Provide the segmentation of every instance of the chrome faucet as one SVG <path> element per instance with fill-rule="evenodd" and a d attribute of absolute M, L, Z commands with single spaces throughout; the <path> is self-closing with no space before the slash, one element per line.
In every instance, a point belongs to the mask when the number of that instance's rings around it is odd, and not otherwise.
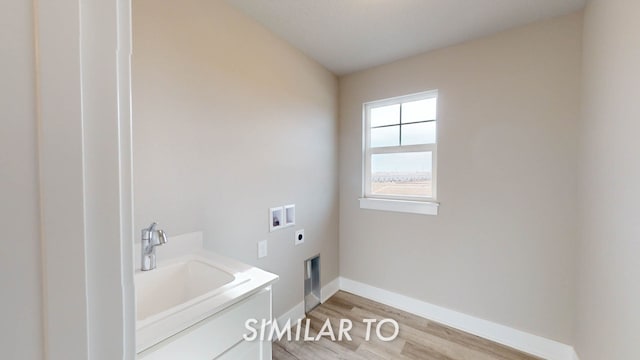
<path fill-rule="evenodd" d="M 157 223 L 153 222 L 149 228 L 142 229 L 141 246 L 141 270 L 144 271 L 152 270 L 156 268 L 156 259 L 155 248 L 160 245 L 166 244 L 167 240 L 166 233 L 162 230 L 156 230 Z"/>

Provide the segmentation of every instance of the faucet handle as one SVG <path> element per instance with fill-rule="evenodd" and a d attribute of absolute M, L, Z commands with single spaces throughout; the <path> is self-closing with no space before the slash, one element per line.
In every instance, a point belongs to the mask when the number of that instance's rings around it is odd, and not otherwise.
<path fill-rule="evenodd" d="M 159 244 L 165 244 L 168 242 L 166 234 L 163 230 L 161 230 L 161 229 L 157 231 L 159 240 Z"/>

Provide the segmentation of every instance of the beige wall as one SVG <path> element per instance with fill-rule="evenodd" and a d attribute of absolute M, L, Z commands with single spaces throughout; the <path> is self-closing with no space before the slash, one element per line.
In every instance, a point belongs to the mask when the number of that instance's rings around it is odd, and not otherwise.
<path fill-rule="evenodd" d="M 577 237 L 576 195 L 577 134 L 580 105 L 581 47 L 582 14 L 578 13 L 512 30 L 490 37 L 399 61 L 340 78 L 340 266 L 341 276 L 400 293 L 438 305 L 566 343 L 571 342 L 574 307 L 574 256 Z M 429 216 L 360 210 L 358 201 L 361 191 L 361 141 L 362 103 L 432 89 L 439 89 L 438 197 L 441 204 L 439 216 Z"/>
<path fill-rule="evenodd" d="M 35 101 L 35 75 L 33 13 L 31 2 L 20 0 L 3 1 L 0 7 L 0 42 L 2 49 L 0 60 L 0 145 L 0 225 L 3 240 L 0 255 L 0 301 L 2 305 L 0 317 L 0 359 L 43 359 L 41 270 L 40 259 L 37 144 Z"/>
<path fill-rule="evenodd" d="M 638 45 L 640 2 L 623 0 L 593 0 L 588 6 L 585 16 L 582 166 L 582 234 L 576 331 L 576 347 L 581 360 L 622 360 L 638 358 L 638 336 L 640 329 L 640 228 L 638 205 L 640 201 L 640 169 L 638 157 L 638 135 L 640 131 L 640 49 Z"/>
<path fill-rule="evenodd" d="M 133 67 L 133 92 L 135 228 L 139 230 L 155 220 L 171 235 L 204 229 L 207 248 L 277 273 L 281 280 L 275 285 L 274 312 L 278 316 L 303 300 L 303 260 L 318 253 L 322 255 L 322 281 L 324 285 L 338 276 L 337 80 L 333 75 L 269 32 L 222 1 L 192 0 L 178 2 L 171 0 L 135 0 L 133 4 L 134 44 Z M 268 233 L 268 208 L 295 202 L 297 209 L 297 227 Z M 268 257 L 257 261 L 257 241 L 269 239 Z M 298 228 L 305 228 L 307 242 L 302 246 L 293 246 L 294 230 Z"/>

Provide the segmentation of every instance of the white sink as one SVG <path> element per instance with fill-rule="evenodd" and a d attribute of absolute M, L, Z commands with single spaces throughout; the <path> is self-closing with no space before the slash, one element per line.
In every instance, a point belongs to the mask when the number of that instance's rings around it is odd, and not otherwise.
<path fill-rule="evenodd" d="M 137 321 L 143 321 L 152 317 L 179 310 L 202 298 L 212 296 L 225 289 L 225 285 L 232 283 L 235 279 L 234 275 L 215 266 L 211 263 L 196 259 L 189 259 L 148 271 L 137 273 L 135 279 L 137 303 Z"/>
<path fill-rule="evenodd" d="M 134 277 L 136 298 L 136 352 L 139 353 L 240 301 L 276 281 L 278 277 L 262 270 L 201 249 L 187 254 L 159 261 L 156 269 L 148 271 L 137 270 Z M 176 247 L 181 242 L 175 241 Z"/>

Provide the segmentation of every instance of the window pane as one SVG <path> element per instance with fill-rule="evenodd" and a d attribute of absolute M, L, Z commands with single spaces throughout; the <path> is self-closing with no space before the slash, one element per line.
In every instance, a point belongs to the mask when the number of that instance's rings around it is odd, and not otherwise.
<path fill-rule="evenodd" d="M 403 103 L 402 106 L 402 123 L 416 122 L 420 121 L 431 120 L 435 120 L 436 118 L 437 98 L 430 98 L 428 99 Z"/>
<path fill-rule="evenodd" d="M 402 125 L 402 145 L 436 144 L 436 121 L 431 122 L 423 123 L 417 123 L 406 125 Z"/>
<path fill-rule="evenodd" d="M 400 131 L 400 125 L 396 126 L 392 126 L 379 128 L 375 128 L 371 129 L 371 148 L 379 147 L 394 146 L 399 146 L 400 138 L 399 129 Z"/>
<path fill-rule="evenodd" d="M 399 124 L 400 120 L 400 104 L 392 105 L 372 108 L 370 116 L 370 126 L 373 127 Z"/>
<path fill-rule="evenodd" d="M 413 152 L 409 153 L 373 154 L 371 158 L 371 191 L 373 195 L 384 195 L 407 196 L 428 197 L 432 197 L 432 152 Z"/>

